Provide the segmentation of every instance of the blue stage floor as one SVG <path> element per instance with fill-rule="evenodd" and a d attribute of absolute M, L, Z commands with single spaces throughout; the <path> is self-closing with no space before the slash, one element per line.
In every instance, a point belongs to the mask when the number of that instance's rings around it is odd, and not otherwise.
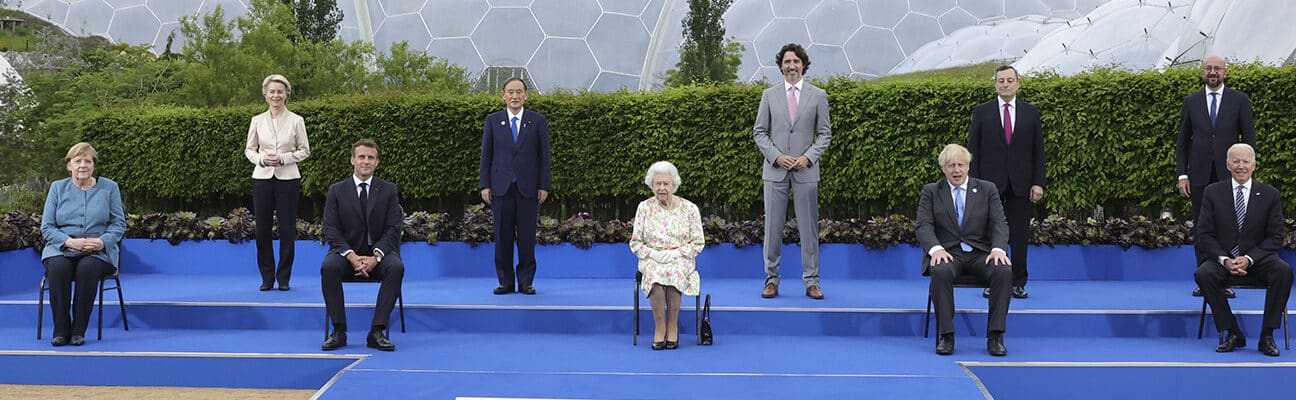
<path fill-rule="evenodd" d="M 105 339 L 79 348 L 52 348 L 46 340 L 35 340 L 35 291 L 0 293 L 0 357 L 51 357 L 47 363 L 6 363 L 0 383 L 122 384 L 118 381 L 69 382 L 46 370 L 73 358 L 56 355 L 87 354 L 121 357 L 116 369 L 148 368 L 142 357 L 208 356 L 220 360 L 130 375 L 132 384 L 250 387 L 296 387 L 319 379 L 316 373 L 285 377 L 247 372 L 266 367 L 263 358 L 280 359 L 308 368 L 340 368 L 320 389 L 321 399 L 391 398 L 396 399 L 475 397 L 580 399 L 753 399 L 847 398 L 990 399 L 978 381 L 996 398 L 1122 398 L 1121 393 L 1182 393 L 1185 385 L 1196 388 L 1179 399 L 1206 399 L 1227 396 L 1203 380 L 1173 380 L 1174 365 L 1213 369 L 1254 366 L 1262 376 L 1290 374 L 1294 352 L 1271 359 L 1256 352 L 1254 332 L 1248 348 L 1229 354 L 1214 354 L 1214 334 L 1208 317 L 1206 339 L 1195 339 L 1201 299 L 1188 296 L 1190 283 L 1167 281 L 1041 281 L 1030 284 L 1031 299 L 1013 301 L 1007 338 L 1008 358 L 986 356 L 983 336 L 985 301 L 975 289 L 956 289 L 958 337 L 955 356 L 935 356 L 932 339 L 921 337 L 926 280 L 848 280 L 824 282 L 826 301 L 805 298 L 799 282 L 785 282 L 780 298 L 760 299 L 760 280 L 705 279 L 704 291 L 713 294 L 716 346 L 695 346 L 690 297 L 681 316 L 682 349 L 663 352 L 650 351 L 652 323 L 645 307 L 640 346 L 630 345 L 630 279 L 553 279 L 537 282 L 540 295 L 493 296 L 494 279 L 466 278 L 409 281 L 403 286 L 409 333 L 392 333 L 397 352 L 381 353 L 364 347 L 363 328 L 351 333 L 349 348 L 322 353 L 323 311 L 317 278 L 301 275 L 290 292 L 257 292 L 253 281 L 241 276 L 142 274 L 122 277 L 132 330 L 124 332 L 111 293 L 105 313 Z M 1146 376 L 1138 390 L 1123 391 L 1083 383 L 1088 375 L 1052 363 L 1088 363 L 1085 368 L 1119 368 L 1111 363 L 1157 363 L 1152 366 L 1120 370 L 1122 376 Z M 350 325 L 366 326 L 377 284 L 347 284 Z M 1257 331 L 1262 292 L 1242 291 L 1234 303 L 1249 331 Z M 244 374 L 222 373 L 230 357 L 246 359 Z M 1259 392 L 1276 395 L 1290 390 L 1290 383 Z M 1031 380 L 1004 384 L 1004 376 L 1032 376 Z M 969 373 L 984 370 L 984 383 Z M 1011 374 L 1011 368 L 1026 368 L 1030 373 Z"/>

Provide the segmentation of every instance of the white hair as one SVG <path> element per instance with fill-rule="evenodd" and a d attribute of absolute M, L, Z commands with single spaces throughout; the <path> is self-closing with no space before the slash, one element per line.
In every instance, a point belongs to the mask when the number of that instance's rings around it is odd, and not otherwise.
<path fill-rule="evenodd" d="M 285 86 L 285 94 L 291 95 L 292 91 L 291 84 L 285 76 L 277 74 L 273 74 L 264 78 L 262 85 L 262 92 L 264 96 L 268 91 L 270 83 L 279 83 Z"/>
<path fill-rule="evenodd" d="M 653 179 L 657 174 L 669 174 L 676 189 L 678 189 L 681 184 L 681 179 L 677 168 L 671 163 L 667 161 L 659 161 L 654 163 L 648 168 L 644 181 L 645 184 L 651 188 Z"/>

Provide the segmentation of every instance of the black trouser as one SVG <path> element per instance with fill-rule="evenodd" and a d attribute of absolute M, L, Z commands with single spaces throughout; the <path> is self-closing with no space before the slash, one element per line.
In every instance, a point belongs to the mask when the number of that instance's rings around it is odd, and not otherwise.
<path fill-rule="evenodd" d="M 952 249 L 946 249 L 953 258 L 952 261 L 936 265 L 931 268 L 931 280 L 929 289 L 937 316 L 937 334 L 953 333 L 953 317 L 955 308 L 953 297 L 953 282 L 962 274 L 974 274 L 983 282 L 988 282 L 990 290 L 988 332 L 1006 332 L 1006 318 L 1011 300 L 1012 272 L 1008 266 L 985 264 L 988 253 L 975 250 L 967 254 L 955 245 Z"/>
<path fill-rule="evenodd" d="M 295 225 L 300 195 L 301 185 L 300 179 L 285 180 L 271 179 L 253 179 L 253 205 L 256 222 L 256 236 L 257 262 L 263 286 L 270 286 L 277 280 L 280 286 L 288 286 L 291 274 L 295 251 L 296 229 Z M 274 259 L 272 238 L 276 209 L 278 214 L 278 231 L 280 242 L 280 257 L 277 274 Z"/>
<path fill-rule="evenodd" d="M 382 260 L 369 274 L 370 278 L 378 279 L 380 283 L 372 322 L 372 326 L 388 326 L 389 319 L 401 290 L 405 269 L 402 258 L 396 252 L 382 256 Z M 345 303 L 342 282 L 350 280 L 355 275 L 353 267 L 347 259 L 335 253 L 330 253 L 324 257 L 321 268 L 321 286 L 328 316 L 335 325 L 346 325 Z"/>
<path fill-rule="evenodd" d="M 493 198 L 492 203 L 495 249 L 495 264 L 498 281 L 501 286 L 512 287 L 526 288 L 532 286 L 537 267 L 535 253 L 538 212 L 538 200 L 536 192 L 529 197 L 522 196 L 515 181 L 506 192 Z M 515 273 L 513 264 L 513 249 L 515 240 L 518 252 L 518 262 Z"/>
<path fill-rule="evenodd" d="M 1030 200 L 1030 193 L 1018 194 L 1014 193 L 1009 185 L 1004 190 L 1001 196 L 1006 220 L 1009 230 L 1009 254 L 1012 264 L 1012 287 L 1024 287 L 1028 280 L 1027 257 L 1027 251 L 1031 237 L 1031 227 L 1030 223 L 1033 212 L 1033 204 Z"/>
<path fill-rule="evenodd" d="M 1206 186 L 1219 180 L 1212 166 L 1210 176 L 1207 182 L 1202 182 L 1190 181 L 1190 192 L 1189 196 L 1191 205 L 1191 218 L 1194 222 L 1192 229 L 1195 241 L 1196 227 L 1196 221 L 1199 221 L 1202 198 Z M 1201 254 L 1197 253 L 1194 246 L 1195 259 L 1202 259 Z"/>
<path fill-rule="evenodd" d="M 111 275 L 115 268 L 110 264 L 92 256 L 70 258 L 59 255 L 43 260 L 46 270 L 46 277 L 49 284 L 50 304 L 54 325 L 54 337 L 85 336 L 95 299 L 98 294 L 98 284 L 103 277 Z M 75 282 L 75 292 L 73 292 L 73 282 Z"/>
<path fill-rule="evenodd" d="M 1293 268 L 1276 254 L 1257 261 L 1247 269 L 1247 276 L 1233 278 L 1245 283 L 1267 286 L 1262 327 L 1267 330 L 1281 327 L 1281 316 L 1286 307 L 1293 284 Z M 1199 265 L 1194 277 L 1212 311 L 1217 330 L 1234 330 L 1239 327 L 1223 290 L 1232 275 L 1216 260 L 1208 260 Z"/>

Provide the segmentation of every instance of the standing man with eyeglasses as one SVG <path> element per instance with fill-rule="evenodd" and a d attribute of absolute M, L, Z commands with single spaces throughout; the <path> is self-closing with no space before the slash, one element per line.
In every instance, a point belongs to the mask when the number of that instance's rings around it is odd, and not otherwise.
<path fill-rule="evenodd" d="M 1226 87 L 1227 67 L 1225 60 L 1216 54 L 1205 58 L 1202 69 L 1202 78 L 1206 87 L 1184 98 L 1176 148 L 1176 161 L 1177 187 L 1180 194 L 1191 199 L 1192 217 L 1196 223 L 1200 216 L 1203 191 L 1209 184 L 1220 181 L 1230 176 L 1226 163 L 1227 150 L 1235 143 L 1246 143 L 1254 148 L 1256 141 L 1255 128 L 1251 103 L 1246 93 Z M 1235 297 L 1231 289 L 1225 288 L 1226 297 Z M 1193 296 L 1201 296 L 1201 288 L 1193 290 Z"/>
<path fill-rule="evenodd" d="M 488 115 L 484 123 L 480 161 L 479 189 L 483 201 L 491 206 L 494 220 L 495 265 L 499 286 L 492 292 L 497 295 L 519 292 L 530 295 L 537 294 L 533 284 L 537 266 L 535 256 L 538 207 L 546 201 L 551 187 L 550 141 L 546 116 L 523 108 L 527 98 L 527 85 L 520 77 L 507 80 L 500 91 L 507 108 Z M 513 262 L 513 249 L 515 241 L 518 252 L 518 262 L 515 269 Z"/>

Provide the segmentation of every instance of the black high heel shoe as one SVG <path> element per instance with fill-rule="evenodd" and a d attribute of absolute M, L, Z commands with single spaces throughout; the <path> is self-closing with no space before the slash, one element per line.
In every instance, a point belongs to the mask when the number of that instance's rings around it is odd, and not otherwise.
<path fill-rule="evenodd" d="M 659 342 L 653 342 L 651 349 L 655 351 L 663 350 L 667 348 L 667 343 L 669 342 L 661 341 Z"/>
<path fill-rule="evenodd" d="M 678 341 L 665 341 L 664 344 L 665 349 L 669 350 L 673 350 L 679 348 L 679 344 Z"/>

